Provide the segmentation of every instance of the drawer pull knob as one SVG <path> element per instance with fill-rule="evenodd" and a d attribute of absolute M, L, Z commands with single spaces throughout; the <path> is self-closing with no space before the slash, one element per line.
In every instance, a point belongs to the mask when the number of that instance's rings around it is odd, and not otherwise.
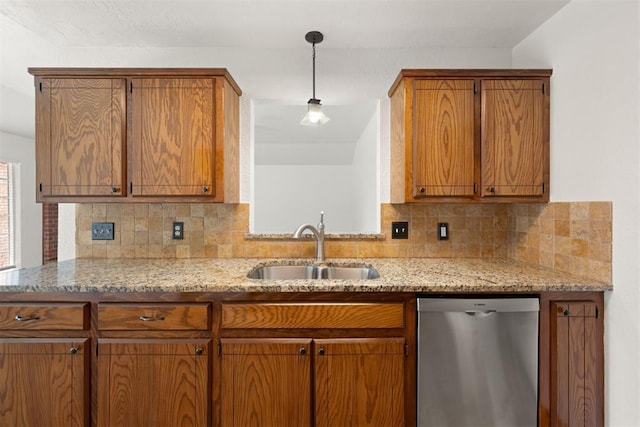
<path fill-rule="evenodd" d="M 566 308 L 563 312 L 564 317 L 565 316 L 569 316 L 570 314 L 569 310 L 567 309 Z"/>
<path fill-rule="evenodd" d="M 166 318 L 162 315 L 155 317 L 153 317 L 141 315 L 139 318 L 140 320 L 145 322 L 156 321 L 164 321 L 165 319 Z"/>
<path fill-rule="evenodd" d="M 196 347 L 195 352 L 196 355 L 202 355 L 203 353 L 203 349 L 200 347 Z"/>
<path fill-rule="evenodd" d="M 305 355 L 306 353 L 306 348 L 302 347 L 299 350 L 299 354 L 301 355 Z"/>
<path fill-rule="evenodd" d="M 77 354 L 78 350 L 78 348 L 74 346 L 70 348 L 70 354 Z"/>
<path fill-rule="evenodd" d="M 18 314 L 18 315 L 15 316 L 15 320 L 20 322 L 35 321 L 42 319 L 40 317 L 36 315 L 28 317 L 24 317 Z"/>
<path fill-rule="evenodd" d="M 325 350 L 324 348 L 320 348 L 318 351 L 318 354 L 321 355 L 325 355 Z"/>

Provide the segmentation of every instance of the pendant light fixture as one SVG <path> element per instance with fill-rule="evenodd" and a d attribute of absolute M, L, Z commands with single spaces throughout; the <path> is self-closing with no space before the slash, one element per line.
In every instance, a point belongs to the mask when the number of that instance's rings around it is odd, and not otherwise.
<path fill-rule="evenodd" d="M 324 114 L 321 110 L 320 100 L 315 98 L 315 59 L 316 55 L 315 50 L 315 45 L 323 41 L 323 34 L 317 31 L 310 31 L 305 36 L 306 41 L 312 44 L 313 81 L 313 93 L 312 97 L 308 102 L 307 112 L 299 124 L 308 126 L 323 125 L 329 121 L 329 117 Z"/>

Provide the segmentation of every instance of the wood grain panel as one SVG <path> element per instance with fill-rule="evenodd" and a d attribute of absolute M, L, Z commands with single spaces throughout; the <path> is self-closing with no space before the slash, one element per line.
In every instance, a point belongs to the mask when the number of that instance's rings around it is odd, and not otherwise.
<path fill-rule="evenodd" d="M 214 196 L 216 191 L 215 180 L 215 140 L 214 115 L 216 102 L 215 93 L 215 79 L 210 78 L 190 79 L 174 79 L 132 79 L 133 117 L 132 123 L 133 169 L 134 173 L 133 186 L 133 196 Z"/>
<path fill-rule="evenodd" d="M 210 392 L 208 377 L 209 376 L 210 340 L 110 340 L 102 339 L 98 346 L 98 386 L 100 391 L 98 405 L 98 426 L 105 426 L 203 426 L 209 424 L 209 413 L 208 409 Z M 197 349 L 202 349 L 201 354 L 196 354 Z"/>
<path fill-rule="evenodd" d="M 264 339 L 222 339 L 222 369 L 221 373 L 222 425 L 231 427 L 240 426 L 272 427 L 285 426 L 311 426 L 311 339 Z"/>
<path fill-rule="evenodd" d="M 349 339 L 315 340 L 315 350 L 314 355 L 315 367 L 316 425 L 322 427 L 350 425 L 365 426 L 404 426 L 404 339 L 400 338 Z"/>
<path fill-rule="evenodd" d="M 7 330 L 87 330 L 89 325 L 88 318 L 88 304 L 82 303 L 58 303 L 54 304 L 40 303 L 0 303 L 0 329 Z"/>
<path fill-rule="evenodd" d="M 412 117 L 408 117 L 409 125 L 405 121 L 406 114 L 405 110 L 411 111 L 411 104 L 405 97 L 412 97 L 413 90 L 406 88 L 409 82 L 402 80 L 393 94 L 390 94 L 390 185 L 390 203 L 405 203 L 405 185 L 410 186 L 411 182 L 405 181 L 408 179 L 405 175 L 405 152 L 406 146 L 411 146 L 410 141 L 405 141 L 407 131 L 411 138 L 411 123 Z M 407 193 L 408 198 L 411 193 L 411 191 Z"/>
<path fill-rule="evenodd" d="M 481 130 L 482 162 L 482 196 L 539 196 L 543 195 L 544 171 L 544 153 L 546 121 L 545 108 L 545 95 L 543 91 L 543 80 L 496 80 L 482 80 L 482 121 Z"/>
<path fill-rule="evenodd" d="M 48 162 L 49 176 L 42 176 L 43 194 L 50 196 L 122 196 L 124 179 L 123 154 L 126 142 L 124 129 L 126 124 L 125 99 L 125 79 L 99 79 L 84 78 L 80 79 L 42 79 L 43 89 L 48 93 L 41 99 L 48 103 L 47 108 L 49 116 L 47 121 L 37 124 L 44 127 L 43 132 L 38 134 L 42 139 L 36 143 L 44 145 L 45 155 L 41 160 Z"/>
<path fill-rule="evenodd" d="M 240 164 L 239 113 L 239 98 L 230 82 L 220 79 L 216 79 L 216 84 L 221 86 L 219 92 L 224 95 L 224 101 L 218 101 L 216 105 L 223 105 L 224 109 L 220 108 L 216 108 L 216 120 L 215 124 L 216 140 L 216 152 L 215 156 L 216 174 L 216 192 L 217 200 L 222 194 L 225 203 L 239 203 Z M 218 135 L 219 128 L 223 128 L 224 134 L 222 137 Z M 224 126 L 219 125 L 223 122 Z"/>
<path fill-rule="evenodd" d="M 416 80 L 414 84 L 415 92 L 414 98 L 413 171 L 413 182 L 412 195 L 416 198 L 432 196 L 474 196 L 474 80 Z"/>
<path fill-rule="evenodd" d="M 101 303 L 98 307 L 98 329 L 104 330 L 208 330 L 210 325 L 209 316 L 209 304 L 205 303 L 195 304 L 169 304 Z"/>
<path fill-rule="evenodd" d="M 290 303 L 223 303 L 221 308 L 222 312 L 221 328 L 226 329 L 251 328 L 262 329 L 295 328 L 333 328 L 337 329 L 352 328 L 404 328 L 404 307 L 402 303 L 302 303 Z"/>
<path fill-rule="evenodd" d="M 596 336 L 597 330 L 596 303 L 591 302 L 577 302 L 552 303 L 552 310 L 553 352 L 551 360 L 552 375 L 551 394 L 551 426 L 594 426 L 599 425 L 598 394 L 598 348 Z"/>
<path fill-rule="evenodd" d="M 89 353 L 88 340 L 46 339 L 0 339 L 0 426 L 6 427 L 21 426 L 89 426 L 88 410 L 89 390 L 85 376 L 89 375 L 88 368 Z M 75 348 L 76 352 L 72 353 L 70 348 Z"/>

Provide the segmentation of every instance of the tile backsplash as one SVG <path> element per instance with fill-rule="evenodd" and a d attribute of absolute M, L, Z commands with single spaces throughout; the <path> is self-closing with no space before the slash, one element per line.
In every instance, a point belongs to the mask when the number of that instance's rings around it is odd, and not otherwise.
<path fill-rule="evenodd" d="M 612 215 L 610 202 L 563 202 L 543 204 L 381 204 L 381 235 L 367 238 L 328 238 L 325 244 L 326 256 L 330 258 L 368 257 L 458 257 L 509 258 L 607 282 L 611 282 L 611 231 Z M 76 253 L 78 258 L 212 258 L 253 257 L 259 258 L 314 257 L 315 241 L 309 238 L 300 241 L 284 237 L 263 239 L 249 238 L 249 204 L 173 203 L 96 203 L 76 205 Z M 114 241 L 91 241 L 91 222 L 114 222 Z M 409 239 L 391 239 L 391 225 L 392 221 L 409 221 Z M 171 231 L 174 220 L 184 222 L 184 240 L 172 240 Z M 447 222 L 449 226 L 449 240 L 437 241 L 437 222 Z M 331 234 L 331 224 L 327 223 L 327 233 Z"/>

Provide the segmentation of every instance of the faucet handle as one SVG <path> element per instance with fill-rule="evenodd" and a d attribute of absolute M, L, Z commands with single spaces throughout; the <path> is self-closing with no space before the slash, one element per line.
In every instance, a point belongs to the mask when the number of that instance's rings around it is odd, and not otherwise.
<path fill-rule="evenodd" d="M 318 224 L 318 229 L 324 229 L 324 211 L 321 211 L 320 214 L 320 222 Z"/>

